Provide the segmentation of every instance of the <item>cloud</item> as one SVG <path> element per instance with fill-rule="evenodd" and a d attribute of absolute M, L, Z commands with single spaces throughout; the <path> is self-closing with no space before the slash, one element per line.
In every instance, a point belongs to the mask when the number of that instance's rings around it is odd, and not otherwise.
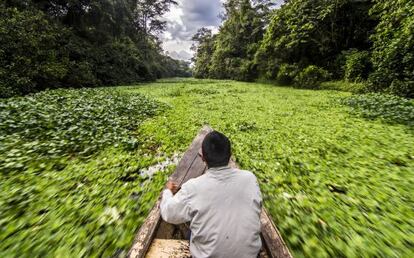
<path fill-rule="evenodd" d="M 218 0 L 182 0 L 182 6 L 183 14 L 181 17 L 184 23 L 185 24 L 193 28 L 195 27 L 212 26 L 220 26 L 220 20 L 219 15 L 222 10 L 222 3 Z"/>
<path fill-rule="evenodd" d="M 171 8 L 170 12 L 165 15 L 164 18 L 167 22 L 167 31 L 162 35 L 163 45 L 164 49 L 170 53 L 183 51 L 190 52 L 191 43 L 191 39 L 200 27 L 208 27 L 216 31 L 221 22 L 219 15 L 222 11 L 222 1 L 218 0 L 178 0 L 178 6 Z"/>
<path fill-rule="evenodd" d="M 227 0 L 177 0 L 179 6 L 173 6 L 169 12 L 163 17 L 167 22 L 167 31 L 161 36 L 164 50 L 170 53 L 174 53 L 175 57 L 179 57 L 181 58 L 188 57 L 188 55 L 175 54 L 184 51 L 192 54 L 190 48 L 192 44 L 191 38 L 201 27 L 205 27 L 212 29 L 213 33 L 216 33 L 221 23 L 221 18 L 218 17 L 223 11 L 223 3 Z M 283 2 L 283 0 L 275 0 L 276 7 L 278 9 Z"/>
<path fill-rule="evenodd" d="M 174 51 L 168 54 L 172 57 L 172 58 L 182 60 L 190 60 L 192 58 L 192 54 L 191 54 L 188 52 L 184 50 L 179 51 L 181 52 Z"/>

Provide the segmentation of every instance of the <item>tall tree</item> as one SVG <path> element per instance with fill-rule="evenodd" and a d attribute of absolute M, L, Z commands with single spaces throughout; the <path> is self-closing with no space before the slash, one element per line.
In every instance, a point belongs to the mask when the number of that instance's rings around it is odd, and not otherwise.
<path fill-rule="evenodd" d="M 161 18 L 169 9 L 172 4 L 177 4 L 174 0 L 74 0 L 67 1 L 60 0 L 8 0 L 0 2 L 0 35 L 0 54 L 1 58 L 0 77 L 0 98 L 16 94 L 24 94 L 48 88 L 63 87 L 75 87 L 126 84 L 147 80 L 152 80 L 162 76 L 168 76 L 188 74 L 188 67 L 184 69 L 185 63 L 178 63 L 164 56 L 157 36 L 165 27 L 165 23 Z"/>
<path fill-rule="evenodd" d="M 166 21 L 161 20 L 161 18 L 164 14 L 170 10 L 171 5 L 177 5 L 178 3 L 174 0 L 136 0 L 136 5 L 134 11 L 134 22 L 136 27 L 140 30 L 142 30 L 144 35 L 151 35 L 155 36 L 164 30 L 166 25 Z"/>
<path fill-rule="evenodd" d="M 256 74 L 255 67 L 253 61 L 254 55 L 257 50 L 259 43 L 263 36 L 265 23 L 265 20 L 260 12 L 264 11 L 265 1 L 260 1 L 258 5 L 253 6 L 250 0 L 229 0 L 224 5 L 226 13 L 225 14 L 226 19 L 220 29 L 216 39 L 210 74 L 216 78 L 227 78 L 241 80 L 251 80 L 255 78 Z"/>
<path fill-rule="evenodd" d="M 303 67 L 312 64 L 328 68 L 331 66 L 337 56 L 341 51 L 353 48 L 364 50 L 370 48 L 371 44 L 369 40 L 369 36 L 377 22 L 368 15 L 369 9 L 373 6 L 370 0 L 355 1 L 351 0 L 317 0 L 313 1 L 291 0 L 275 11 L 257 55 L 257 63 L 259 64 L 262 74 L 270 78 L 274 78 L 277 72 L 279 66 L 283 63 L 296 63 Z"/>
<path fill-rule="evenodd" d="M 414 98 L 414 8 L 414 4 L 412 0 L 398 0 L 394 1 L 380 0 L 375 0 L 375 5 L 371 11 L 372 15 L 378 18 L 380 22 L 372 36 L 374 42 L 373 61 L 375 72 L 371 75 L 369 88 L 374 91 L 384 91 L 412 98 Z"/>
<path fill-rule="evenodd" d="M 197 78 L 208 78 L 210 75 L 211 57 L 214 51 L 214 37 L 211 30 L 206 28 L 200 28 L 197 32 L 192 39 L 195 43 L 192 46 L 192 50 L 196 52 L 193 59 L 194 65 L 193 75 Z"/>

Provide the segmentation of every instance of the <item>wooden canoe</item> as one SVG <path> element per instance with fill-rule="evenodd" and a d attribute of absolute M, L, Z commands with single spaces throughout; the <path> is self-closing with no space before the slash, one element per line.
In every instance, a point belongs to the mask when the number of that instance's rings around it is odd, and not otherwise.
<path fill-rule="evenodd" d="M 128 253 L 128 257 L 132 258 L 142 258 L 147 257 L 151 258 L 172 257 L 191 257 L 189 249 L 189 242 L 185 237 L 189 227 L 185 225 L 175 225 L 169 224 L 162 220 L 159 207 L 160 203 L 160 197 L 159 199 L 138 231 L 136 235 L 132 246 Z M 183 156 L 171 178 L 181 185 L 190 179 L 200 176 L 206 171 L 207 167 L 198 154 L 204 137 L 213 130 L 209 126 L 204 126 Z M 285 258 L 291 258 L 292 256 L 276 227 L 264 207 L 261 214 L 262 233 L 261 234 L 263 246 L 261 251 L 258 257 Z M 230 165 L 237 167 L 237 165 L 231 160 Z"/>

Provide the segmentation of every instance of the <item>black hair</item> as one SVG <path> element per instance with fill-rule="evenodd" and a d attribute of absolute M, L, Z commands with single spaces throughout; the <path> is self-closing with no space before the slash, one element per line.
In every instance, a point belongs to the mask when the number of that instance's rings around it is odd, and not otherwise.
<path fill-rule="evenodd" d="M 231 145 L 229 139 L 225 135 L 221 133 L 216 131 L 211 131 L 213 132 L 208 133 L 202 143 L 202 153 L 207 164 L 209 168 L 213 167 L 217 167 L 224 166 L 228 165 L 231 155 Z"/>

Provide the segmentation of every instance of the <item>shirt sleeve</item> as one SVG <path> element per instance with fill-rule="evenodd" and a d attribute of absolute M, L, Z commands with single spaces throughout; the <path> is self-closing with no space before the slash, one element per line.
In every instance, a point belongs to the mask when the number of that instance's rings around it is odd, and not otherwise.
<path fill-rule="evenodd" d="M 184 184 L 183 187 L 174 196 L 169 189 L 164 190 L 160 206 L 161 212 L 161 216 L 163 219 L 165 221 L 172 224 L 180 224 L 185 223 L 191 221 L 190 210 L 190 206 L 187 199 L 188 193 Z"/>

